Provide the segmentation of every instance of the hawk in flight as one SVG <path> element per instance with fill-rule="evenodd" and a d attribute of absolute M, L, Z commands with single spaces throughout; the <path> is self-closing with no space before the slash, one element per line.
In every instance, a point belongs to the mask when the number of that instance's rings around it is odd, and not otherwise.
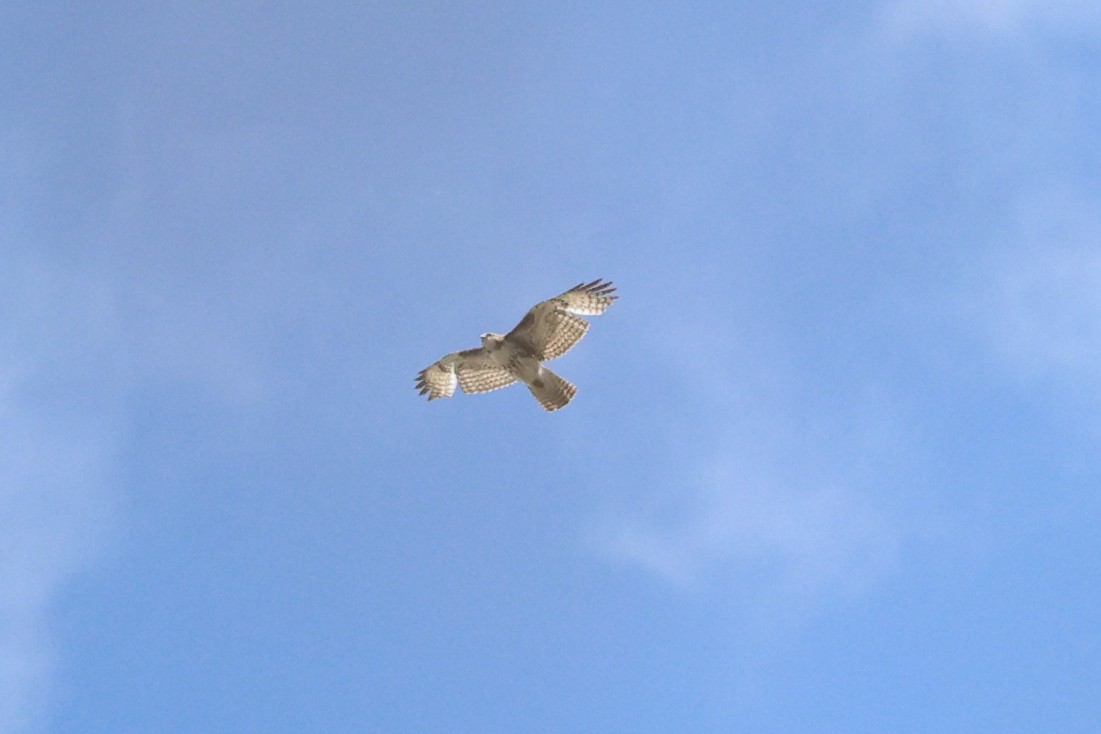
<path fill-rule="evenodd" d="M 546 411 L 554 411 L 566 405 L 575 395 L 576 387 L 545 367 L 541 363 L 561 356 L 582 339 L 590 325 L 579 315 L 602 315 L 618 297 L 612 284 L 598 279 L 586 284 L 582 283 L 557 296 L 533 306 L 516 327 L 506 334 L 486 333 L 481 336 L 482 346 L 449 354 L 420 372 L 415 380 L 417 389 L 430 400 L 453 396 L 457 384 L 468 394 L 497 390 L 519 381 L 523 382 Z"/>

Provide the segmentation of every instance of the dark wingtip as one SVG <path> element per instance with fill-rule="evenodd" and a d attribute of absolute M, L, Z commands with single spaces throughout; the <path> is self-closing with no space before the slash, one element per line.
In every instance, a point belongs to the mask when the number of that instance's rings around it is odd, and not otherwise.
<path fill-rule="evenodd" d="M 584 286 L 584 289 L 594 295 L 612 300 L 618 299 L 618 296 L 612 295 L 617 289 L 611 280 L 607 281 L 603 279 L 598 279 Z"/>
<path fill-rule="evenodd" d="M 417 389 L 419 395 L 422 396 L 430 392 L 430 388 L 427 382 L 426 371 L 422 370 L 415 378 L 415 389 Z M 430 396 L 429 399 L 433 399 Z"/>
<path fill-rule="evenodd" d="M 588 283 L 581 283 L 574 287 L 573 290 L 582 290 L 597 293 L 602 292 L 610 292 L 615 290 L 612 281 L 607 281 L 601 278 L 595 280 Z"/>

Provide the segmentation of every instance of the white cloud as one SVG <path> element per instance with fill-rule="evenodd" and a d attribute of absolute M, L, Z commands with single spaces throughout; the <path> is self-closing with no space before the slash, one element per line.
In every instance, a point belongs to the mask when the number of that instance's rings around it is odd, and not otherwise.
<path fill-rule="evenodd" d="M 1017 233 L 1009 235 L 1004 246 L 996 246 L 983 261 L 965 295 L 983 338 L 1010 373 L 1023 381 L 1051 381 L 1067 387 L 1084 387 L 1096 397 L 1101 397 L 1101 208 L 1068 191 L 1056 190 L 1029 197 L 1018 209 Z"/>
<path fill-rule="evenodd" d="M 187 399 L 189 386 L 214 397 L 222 406 L 247 408 L 264 398 L 274 372 L 250 348 L 250 339 L 274 296 L 255 296 L 259 289 L 220 280 L 221 272 L 193 271 L 150 248 L 118 246 L 142 230 L 127 207 L 136 206 L 123 190 L 116 212 L 87 226 L 88 251 L 96 251 L 104 267 L 40 247 L 34 253 L 13 244 L 28 239 L 15 222 L 0 228 L 0 434 L 5 437 L 0 447 L 0 734 L 32 729 L 48 718 L 50 689 L 64 658 L 50 634 L 50 616 L 76 576 L 104 562 L 105 547 L 115 536 L 116 508 L 124 499 L 113 481 L 128 399 L 143 389 L 156 389 L 158 395 Z M 259 255 L 239 267 L 260 282 L 275 268 Z"/>
<path fill-rule="evenodd" d="M 56 431 L 58 427 L 5 404 L 0 407 L 0 423 L 7 441 L 0 462 L 0 655 L 0 732 L 25 731 L 36 718 L 47 699 L 54 658 L 48 623 L 50 609 L 73 576 L 94 563 L 100 552 L 104 533 L 111 520 L 112 503 L 105 472 L 113 439 L 107 426 L 86 425 L 75 430 Z"/>
<path fill-rule="evenodd" d="M 882 14 L 883 23 L 888 32 L 897 37 L 933 33 L 976 33 L 1001 37 L 1009 37 L 1039 29 L 1050 31 L 1081 33 L 1095 33 L 1101 30 L 1101 5 L 1087 0 L 895 0 L 886 4 Z"/>
<path fill-rule="evenodd" d="M 747 612 L 765 622 L 795 609 L 797 617 L 817 605 L 864 589 L 891 565 L 903 531 L 897 511 L 908 490 L 900 477 L 916 478 L 918 474 L 900 468 L 911 461 L 903 427 L 890 398 L 872 388 L 848 391 L 842 386 L 821 405 L 796 398 L 817 392 L 802 390 L 798 383 L 814 377 L 781 367 L 779 361 L 763 355 L 769 348 L 747 349 L 743 347 L 710 355 L 704 348 L 697 354 L 708 367 L 700 376 L 681 360 L 687 382 L 706 388 L 706 396 L 689 396 L 670 425 L 681 425 L 681 438 L 670 439 L 669 457 L 654 456 L 644 485 L 631 489 L 621 507 L 605 516 L 594 534 L 596 543 L 608 559 L 642 568 L 679 590 L 734 590 Z M 683 437 L 683 426 L 714 427 Z"/>
<path fill-rule="evenodd" d="M 612 556 L 641 565 L 677 586 L 690 586 L 704 577 L 727 576 L 752 582 L 746 592 L 751 596 L 758 593 L 809 596 L 825 591 L 854 590 L 879 573 L 894 551 L 895 531 L 887 515 L 872 503 L 866 491 L 834 485 L 826 478 L 797 487 L 761 477 L 746 477 L 740 464 L 719 461 L 699 484 L 667 500 L 683 504 L 679 511 L 667 512 L 668 507 L 626 521 L 607 531 L 606 544 Z"/>
<path fill-rule="evenodd" d="M 117 430 L 113 369 L 105 351 L 111 349 L 113 326 L 101 290 L 86 278 L 20 262 L 15 256 L 5 261 L 6 277 L 0 278 L 0 356 L 0 479 L 0 733 L 27 731 L 37 723 L 46 707 L 55 657 L 49 631 L 49 611 L 73 576 L 97 562 L 115 501 L 108 483 Z"/>

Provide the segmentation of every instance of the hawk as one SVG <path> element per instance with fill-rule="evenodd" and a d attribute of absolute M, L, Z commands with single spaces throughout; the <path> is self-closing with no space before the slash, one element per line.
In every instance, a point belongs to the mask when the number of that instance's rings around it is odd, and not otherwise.
<path fill-rule="evenodd" d="M 598 280 L 577 285 L 558 296 L 539 303 L 530 309 L 517 326 L 506 334 L 486 333 L 481 335 L 482 346 L 449 354 L 420 372 L 416 379 L 416 387 L 421 395 L 428 394 L 428 400 L 453 396 L 457 384 L 468 394 L 498 390 L 519 381 L 526 385 L 545 410 L 552 411 L 564 407 L 575 395 L 578 388 L 540 364 L 564 354 L 584 336 L 591 325 L 579 315 L 602 315 L 618 297 L 611 294 L 616 290 L 611 283 Z"/>

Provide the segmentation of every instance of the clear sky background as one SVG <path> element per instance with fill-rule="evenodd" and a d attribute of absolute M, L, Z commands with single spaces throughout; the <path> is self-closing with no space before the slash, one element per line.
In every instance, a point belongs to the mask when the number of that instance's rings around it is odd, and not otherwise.
<path fill-rule="evenodd" d="M 1083 732 L 1101 729 L 1101 5 L 1087 0 L 884 0 L 838 3 L 62 3 L 12 1 L 0 16 L 0 732 L 823 732 Z M 413 391 L 414 374 L 447 352 L 477 345 L 480 332 L 509 330 L 532 304 L 592 278 L 614 279 L 622 298 L 554 368 L 580 388 L 568 409 L 548 415 L 522 387 L 428 404 Z"/>

